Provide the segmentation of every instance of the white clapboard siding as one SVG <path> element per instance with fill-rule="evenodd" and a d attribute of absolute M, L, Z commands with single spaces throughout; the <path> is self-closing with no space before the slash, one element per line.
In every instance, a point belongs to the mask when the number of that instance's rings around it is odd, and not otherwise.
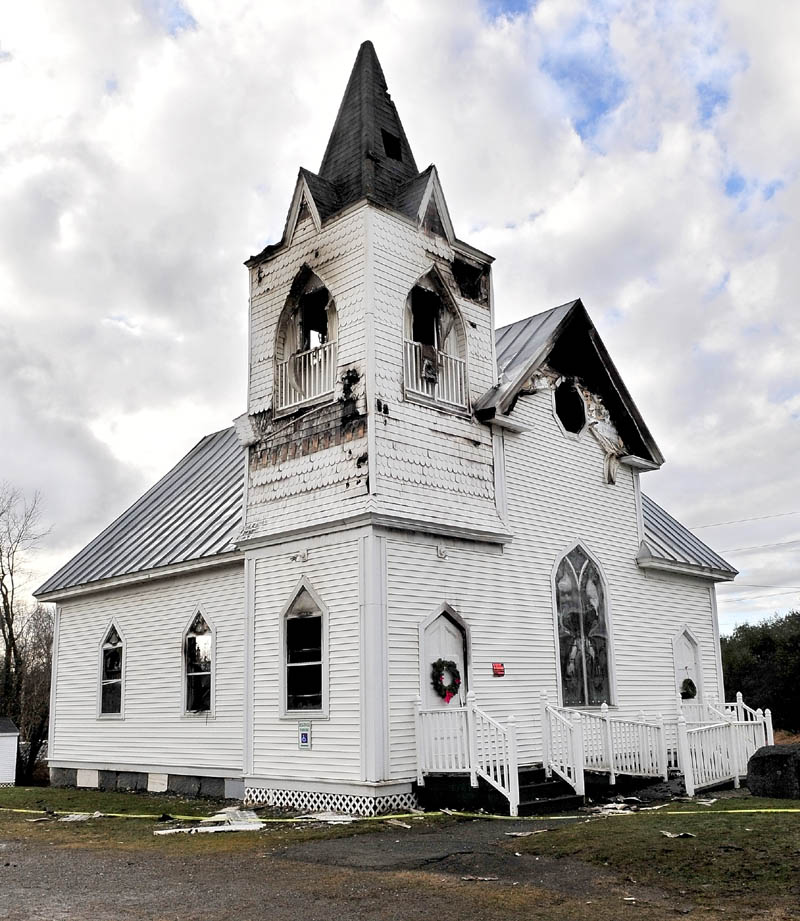
<path fill-rule="evenodd" d="M 351 538 L 331 546 L 310 546 L 307 560 L 292 560 L 285 546 L 259 552 L 255 567 L 255 609 L 253 774 L 258 777 L 352 781 L 361 779 L 360 705 L 361 701 L 359 563 L 358 540 Z M 297 717 L 282 719 L 280 694 L 283 657 L 280 645 L 280 615 L 293 598 L 295 589 L 303 577 L 308 581 L 327 609 L 329 696 L 330 703 L 328 719 L 315 718 L 313 713 Z M 298 724 L 312 721 L 312 748 L 298 751 Z"/>
<path fill-rule="evenodd" d="M 621 466 L 616 486 L 603 483 L 603 452 L 588 432 L 578 440 L 565 436 L 554 419 L 549 391 L 520 397 L 513 417 L 530 428 L 526 433 L 505 435 L 506 476 L 510 528 L 515 538 L 501 550 L 458 542 L 449 543 L 447 560 L 438 558 L 435 539 L 396 535 L 387 541 L 390 672 L 390 777 L 412 778 L 415 768 L 413 701 L 420 689 L 419 623 L 447 601 L 469 624 L 472 660 L 470 678 L 479 706 L 497 720 L 504 721 L 512 712 L 517 719 L 520 764 L 542 759 L 537 696 L 544 689 L 557 704 L 557 658 L 551 576 L 556 562 L 576 539 L 596 557 L 606 579 L 613 645 L 614 715 L 676 715 L 676 694 L 672 638 L 687 624 L 700 644 L 703 685 L 708 693 L 715 695 L 719 682 L 709 582 L 689 577 L 647 576 L 635 563 L 639 543 L 633 473 Z M 504 662 L 506 677 L 492 678 L 491 663 Z"/>
<path fill-rule="evenodd" d="M 18 742 L 18 735 L 9 733 L 5 734 L 0 733 L 0 785 L 6 785 L 13 784 L 15 780 L 16 768 L 16 762 Z"/>
<path fill-rule="evenodd" d="M 178 771 L 211 769 L 241 776 L 243 764 L 244 581 L 242 562 L 210 569 L 204 573 L 162 579 L 62 603 L 55 677 L 56 682 L 54 734 L 49 755 L 53 762 L 174 767 Z M 214 682 L 215 696 L 213 716 L 184 715 L 183 636 L 199 604 L 215 632 Z M 124 638 L 124 719 L 98 718 L 99 650 L 112 617 Z"/>

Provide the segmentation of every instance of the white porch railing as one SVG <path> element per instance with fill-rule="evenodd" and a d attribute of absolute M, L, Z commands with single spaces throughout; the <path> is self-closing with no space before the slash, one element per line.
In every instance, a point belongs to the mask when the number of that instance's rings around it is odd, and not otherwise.
<path fill-rule="evenodd" d="M 585 770 L 608 773 L 611 785 L 615 783 L 616 775 L 630 775 L 668 778 L 668 754 L 663 719 L 647 720 L 643 712 L 636 719 L 611 717 L 608 706 L 603 703 L 599 713 L 571 710 L 580 717 L 583 730 Z"/>
<path fill-rule="evenodd" d="M 404 340 L 404 375 L 405 389 L 412 393 L 464 408 L 468 407 L 468 398 L 466 374 L 466 362 L 459 358 L 437 350 L 436 354 L 437 364 L 435 369 L 431 369 L 431 375 L 427 376 L 422 352 L 423 344 L 409 340 Z"/>
<path fill-rule="evenodd" d="M 472 786 L 478 786 L 478 776 L 482 778 L 508 799 L 511 816 L 517 816 L 519 804 L 519 777 L 515 721 L 512 714 L 504 726 L 490 717 L 476 706 L 474 692 L 469 692 L 466 707 L 422 709 L 421 700 L 417 699 L 415 710 L 417 746 L 417 783 L 423 787 L 425 773 L 469 773 Z"/>
<path fill-rule="evenodd" d="M 540 700 L 540 708 L 543 743 L 543 763 L 545 772 L 548 777 L 555 773 L 572 786 L 578 795 L 585 795 L 584 767 L 585 763 L 583 725 L 580 713 L 562 710 L 549 705 L 546 693 L 542 692 Z"/>
<path fill-rule="evenodd" d="M 692 797 L 695 791 L 732 780 L 735 787 L 739 786 L 740 778 L 746 776 L 750 757 L 761 746 L 775 744 L 770 711 L 754 710 L 743 703 L 739 693 L 736 704 L 724 704 L 723 718 L 714 723 L 700 726 L 689 726 L 683 714 L 679 716 L 677 727 L 679 758 L 680 768 L 684 775 L 687 794 Z M 719 713 L 717 707 L 712 707 L 713 711 Z M 731 718 L 742 715 L 743 719 Z"/>
<path fill-rule="evenodd" d="M 316 348 L 294 354 L 288 359 L 278 363 L 276 367 L 275 406 L 277 412 L 301 405 L 333 392 L 336 363 L 336 341 L 331 341 Z"/>

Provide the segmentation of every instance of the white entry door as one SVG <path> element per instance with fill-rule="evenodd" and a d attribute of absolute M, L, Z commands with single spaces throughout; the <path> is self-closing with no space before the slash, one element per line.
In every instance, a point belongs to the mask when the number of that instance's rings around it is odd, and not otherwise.
<path fill-rule="evenodd" d="M 424 629 L 421 667 L 422 671 L 423 708 L 443 708 L 449 706 L 459 707 L 464 705 L 467 691 L 465 653 L 465 637 L 461 628 L 446 614 L 442 613 Z M 439 659 L 455 663 L 461 678 L 459 693 L 447 703 L 434 689 L 432 679 L 432 666 Z M 445 675 L 445 684 L 449 684 L 452 676 Z"/>
<path fill-rule="evenodd" d="M 698 650 L 697 645 L 684 630 L 674 641 L 675 676 L 678 693 L 685 700 L 685 704 L 702 704 L 702 692 Z"/>

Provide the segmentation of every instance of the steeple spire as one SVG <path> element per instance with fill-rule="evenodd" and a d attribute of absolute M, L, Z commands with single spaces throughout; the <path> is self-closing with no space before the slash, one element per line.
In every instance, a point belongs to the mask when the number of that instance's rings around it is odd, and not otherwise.
<path fill-rule="evenodd" d="M 365 197 L 384 205 L 393 206 L 399 186 L 418 175 L 416 164 L 395 106 L 389 95 L 385 78 L 372 43 L 366 40 L 360 47 L 318 174 L 335 188 L 341 207 Z"/>

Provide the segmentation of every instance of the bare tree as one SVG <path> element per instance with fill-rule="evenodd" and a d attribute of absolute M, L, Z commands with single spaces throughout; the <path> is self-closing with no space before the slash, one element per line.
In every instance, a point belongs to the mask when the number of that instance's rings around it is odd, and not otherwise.
<path fill-rule="evenodd" d="M 40 498 L 37 493 L 30 500 L 19 490 L 5 483 L 0 485 L 0 638 L 3 648 L 3 657 L 0 666 L 0 715 L 8 716 L 18 724 L 24 746 L 20 767 L 21 781 L 29 780 L 47 732 L 52 632 L 52 615 L 47 607 L 30 603 L 21 592 L 29 575 L 27 565 L 31 554 L 46 533 L 40 526 Z"/>

